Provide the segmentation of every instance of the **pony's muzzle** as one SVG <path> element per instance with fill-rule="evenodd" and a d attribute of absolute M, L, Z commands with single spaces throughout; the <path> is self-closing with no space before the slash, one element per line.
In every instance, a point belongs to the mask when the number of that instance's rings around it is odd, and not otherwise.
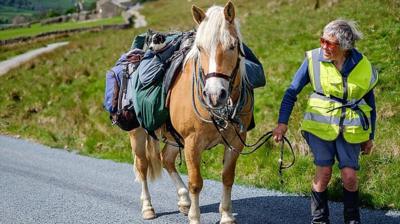
<path fill-rule="evenodd" d="M 220 89 L 214 92 L 210 92 L 206 90 L 203 91 L 203 96 L 206 102 L 210 107 L 217 108 L 224 106 L 226 104 L 228 97 L 227 91 L 224 89 Z"/>

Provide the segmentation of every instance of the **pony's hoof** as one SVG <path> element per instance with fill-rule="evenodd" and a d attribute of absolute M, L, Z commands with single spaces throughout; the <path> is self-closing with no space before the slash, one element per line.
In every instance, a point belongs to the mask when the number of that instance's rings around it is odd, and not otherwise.
<path fill-rule="evenodd" d="M 144 220 L 150 220 L 156 218 L 156 215 L 154 209 L 148 209 L 150 210 L 146 210 L 142 212 L 142 216 Z"/>
<path fill-rule="evenodd" d="M 187 216 L 189 212 L 190 206 L 179 206 L 179 209 L 180 213 L 181 213 L 186 216 Z"/>
<path fill-rule="evenodd" d="M 220 224 L 237 224 L 236 220 L 234 219 L 236 218 L 229 217 L 225 217 L 221 219 Z"/>
<path fill-rule="evenodd" d="M 236 224 L 238 223 L 234 220 L 232 221 L 228 221 L 222 222 L 221 220 L 220 224 Z"/>

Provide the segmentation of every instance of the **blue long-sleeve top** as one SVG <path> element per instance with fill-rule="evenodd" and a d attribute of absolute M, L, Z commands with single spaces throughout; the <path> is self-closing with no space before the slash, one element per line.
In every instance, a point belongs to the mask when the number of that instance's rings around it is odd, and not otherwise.
<path fill-rule="evenodd" d="M 293 80 L 291 84 L 286 91 L 281 103 L 281 107 L 280 107 L 278 123 L 288 124 L 289 119 L 293 109 L 294 105 L 297 100 L 297 96 L 302 90 L 310 81 L 308 70 L 308 60 L 306 57 L 302 64 L 298 70 L 295 74 Z M 349 55 L 346 59 L 344 63 L 340 72 L 342 76 L 347 77 L 353 69 L 363 57 L 356 49 L 352 49 Z M 372 108 L 371 115 L 371 130 L 370 139 L 374 139 L 375 128 L 376 118 L 376 112 L 375 99 L 374 94 L 372 89 L 363 97 L 367 104 Z M 323 58 L 323 50 L 321 49 L 319 57 L 319 61 L 328 62 L 332 63 L 331 61 Z"/>

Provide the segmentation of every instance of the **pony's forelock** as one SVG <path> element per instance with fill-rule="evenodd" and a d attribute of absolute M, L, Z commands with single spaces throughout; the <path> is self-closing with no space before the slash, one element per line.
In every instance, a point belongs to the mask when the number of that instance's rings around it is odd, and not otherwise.
<path fill-rule="evenodd" d="M 216 47 L 218 43 L 221 43 L 223 48 L 226 49 L 235 44 L 238 44 L 235 42 L 239 41 L 239 46 L 243 53 L 242 42 L 242 37 L 239 28 L 239 24 L 237 20 L 234 20 L 234 24 L 236 36 L 232 35 L 228 27 L 229 23 L 225 18 L 224 13 L 224 8 L 220 6 L 212 6 L 207 10 L 205 19 L 201 22 L 197 30 L 196 37 L 193 45 L 191 49 L 185 59 L 185 64 L 190 59 L 197 57 L 199 53 L 198 47 L 201 47 L 208 52 L 210 52 L 212 47 Z"/>

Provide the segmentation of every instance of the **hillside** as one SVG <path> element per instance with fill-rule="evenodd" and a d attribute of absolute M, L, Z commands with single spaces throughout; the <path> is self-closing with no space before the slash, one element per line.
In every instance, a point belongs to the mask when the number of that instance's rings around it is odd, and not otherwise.
<path fill-rule="evenodd" d="M 337 18 L 355 19 L 366 37 L 357 46 L 379 70 L 380 80 L 375 92 L 377 98 L 378 118 L 374 154 L 361 157 L 360 188 L 363 205 L 381 208 L 391 208 L 400 209 L 400 158 L 400 114 L 400 81 L 397 77 L 400 72 L 400 5 L 399 0 L 329 1 L 321 1 L 320 9 L 314 10 L 314 0 L 278 0 L 270 1 L 256 0 L 252 1 L 236 0 L 237 14 L 241 23 L 241 30 L 247 45 L 252 48 L 263 64 L 267 78 L 267 86 L 256 90 L 255 118 L 257 125 L 256 129 L 250 133 L 250 142 L 275 126 L 281 98 L 292 77 L 304 58 L 304 51 L 320 46 L 318 39 L 325 23 Z M 86 33 L 67 38 L 71 43 L 68 47 L 36 59 L 19 69 L 15 70 L 0 78 L 0 133 L 20 136 L 37 140 L 51 146 L 78 150 L 83 154 L 126 162 L 132 161 L 127 134 L 110 125 L 107 115 L 102 108 L 105 71 L 111 67 L 119 56 L 129 48 L 133 37 L 146 29 L 132 30 L 108 31 L 101 33 Z M 278 147 L 270 143 L 250 156 L 242 156 L 238 161 L 236 182 L 243 184 L 308 194 L 313 171 L 312 159 L 299 132 L 299 124 L 310 88 L 306 88 L 301 92 L 291 118 L 288 138 L 293 142 L 296 149 L 297 161 L 294 167 L 284 172 L 285 185 L 280 185 L 278 173 Z M 195 26 L 190 13 L 190 8 L 193 3 L 205 8 L 213 4 L 215 0 L 199 1 L 171 1 L 150 1 L 142 11 L 151 28 L 162 31 L 191 29 Z M 219 179 L 222 158 L 221 146 L 204 153 L 202 171 L 206 178 Z M 336 167 L 330 188 L 330 199 L 340 199 L 341 189 L 340 176 Z M 0 47 L 0 54 L 27 49 L 29 45 L 38 46 L 45 42 L 37 42 L 10 47 Z M 218 5 L 226 2 L 217 0 Z M 185 171 L 184 164 L 180 170 Z"/>

